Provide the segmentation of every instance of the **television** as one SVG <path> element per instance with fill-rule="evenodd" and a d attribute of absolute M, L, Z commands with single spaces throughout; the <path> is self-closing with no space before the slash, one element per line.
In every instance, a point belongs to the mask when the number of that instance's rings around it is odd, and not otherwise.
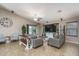
<path fill-rule="evenodd" d="M 50 25 L 45 25 L 45 32 L 56 32 L 56 26 L 53 24 L 48 24 Z"/>

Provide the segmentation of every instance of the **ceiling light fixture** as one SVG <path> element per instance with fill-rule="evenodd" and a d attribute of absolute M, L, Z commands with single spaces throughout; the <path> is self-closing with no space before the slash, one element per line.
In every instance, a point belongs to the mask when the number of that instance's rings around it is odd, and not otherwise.
<path fill-rule="evenodd" d="M 38 19 L 38 18 L 36 14 L 34 15 L 34 19 L 32 20 L 37 21 Z"/>
<path fill-rule="evenodd" d="M 61 17 L 62 15 L 61 14 L 62 10 L 58 10 L 58 12 L 60 16 L 60 20 L 63 21 L 63 18 Z"/>
<path fill-rule="evenodd" d="M 64 21 L 62 20 L 64 19 L 60 18 L 61 21 Z"/>
<path fill-rule="evenodd" d="M 39 19 L 35 18 L 34 17 L 34 21 L 37 21 Z"/>
<path fill-rule="evenodd" d="M 35 14 L 34 19 L 34 21 L 41 21 L 39 20 L 43 19 Z"/>

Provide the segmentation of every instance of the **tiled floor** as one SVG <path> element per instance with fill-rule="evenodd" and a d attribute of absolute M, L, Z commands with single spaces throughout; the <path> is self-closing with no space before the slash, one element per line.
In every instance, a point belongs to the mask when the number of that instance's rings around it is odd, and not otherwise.
<path fill-rule="evenodd" d="M 69 56 L 73 56 L 77 55 L 78 57 L 79 53 L 79 45 L 67 43 L 64 44 L 62 48 L 58 49 L 47 45 L 44 45 L 38 48 L 29 50 L 25 50 L 24 47 L 19 45 L 19 42 L 11 42 L 13 43 L 5 44 L 0 44 L 0 55 L 3 56 L 26 56 L 24 55 L 29 56 L 66 56 L 64 55 Z"/>

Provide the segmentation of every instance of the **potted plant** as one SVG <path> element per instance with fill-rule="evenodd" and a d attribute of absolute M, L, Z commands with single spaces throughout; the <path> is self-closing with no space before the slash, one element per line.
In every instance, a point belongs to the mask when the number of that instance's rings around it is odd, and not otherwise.
<path fill-rule="evenodd" d="M 24 37 L 26 33 L 26 28 L 24 24 L 22 27 L 22 33 Z"/>

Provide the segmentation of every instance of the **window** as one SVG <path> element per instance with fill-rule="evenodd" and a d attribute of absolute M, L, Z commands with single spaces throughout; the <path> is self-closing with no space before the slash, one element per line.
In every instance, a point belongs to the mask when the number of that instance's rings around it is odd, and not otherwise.
<path fill-rule="evenodd" d="M 71 22 L 67 23 L 66 31 L 66 35 L 69 36 L 78 36 L 78 22 L 76 20 L 75 22 Z"/>
<path fill-rule="evenodd" d="M 28 25 L 28 34 L 36 34 L 36 26 L 34 25 Z"/>

